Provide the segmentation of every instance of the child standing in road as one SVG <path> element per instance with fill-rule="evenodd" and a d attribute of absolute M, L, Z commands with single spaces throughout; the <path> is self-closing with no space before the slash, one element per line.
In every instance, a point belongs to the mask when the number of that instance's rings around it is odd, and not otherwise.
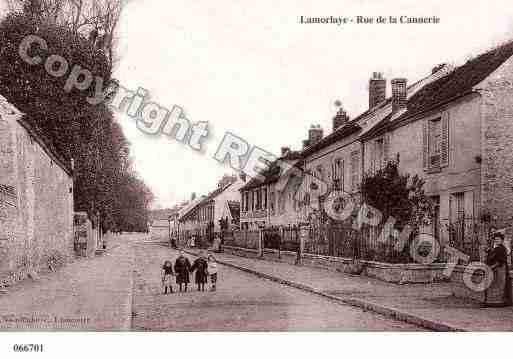
<path fill-rule="evenodd" d="M 208 266 L 207 270 L 210 277 L 211 283 L 211 291 L 216 291 L 217 276 L 218 270 L 216 260 L 215 258 L 211 253 L 208 257 Z"/>
<path fill-rule="evenodd" d="M 172 262 L 168 260 L 166 260 L 162 268 L 162 283 L 164 287 L 164 294 L 168 294 L 168 287 L 169 289 L 169 293 L 173 293 L 172 284 L 172 280 L 174 275 Z"/>

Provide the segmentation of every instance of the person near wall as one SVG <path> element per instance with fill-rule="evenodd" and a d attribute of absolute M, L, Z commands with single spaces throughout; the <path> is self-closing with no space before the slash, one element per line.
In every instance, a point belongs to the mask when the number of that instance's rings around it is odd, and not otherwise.
<path fill-rule="evenodd" d="M 511 282 L 509 274 L 507 256 L 507 250 L 504 244 L 504 234 L 497 232 L 492 235 L 493 246 L 487 254 L 486 263 L 491 269 L 493 272 L 493 279 L 490 285 L 485 292 L 484 307 L 503 307 L 511 305 Z"/>
<path fill-rule="evenodd" d="M 189 281 L 189 273 L 191 270 L 191 265 L 189 259 L 185 257 L 184 253 L 181 249 L 178 257 L 175 261 L 174 269 L 176 277 L 176 282 L 179 287 L 179 291 L 182 292 L 182 286 L 184 286 L 184 290 L 186 293 Z"/>

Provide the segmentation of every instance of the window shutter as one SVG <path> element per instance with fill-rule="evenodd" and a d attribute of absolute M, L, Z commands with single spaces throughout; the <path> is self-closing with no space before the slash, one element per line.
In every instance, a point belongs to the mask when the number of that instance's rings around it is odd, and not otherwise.
<path fill-rule="evenodd" d="M 442 116 L 441 123 L 440 156 L 440 165 L 443 167 L 448 166 L 449 162 L 449 112 L 444 112 Z"/>
<path fill-rule="evenodd" d="M 423 122 L 423 164 L 424 170 L 428 169 L 429 151 L 429 128 L 428 130 L 429 121 L 425 120 Z"/>
<path fill-rule="evenodd" d="M 390 134 L 388 133 L 386 134 L 385 135 L 383 141 L 383 159 L 385 164 L 390 160 L 389 156 L 390 148 Z"/>
<path fill-rule="evenodd" d="M 371 144 L 372 148 L 371 149 L 371 155 L 372 173 L 374 173 L 377 171 L 377 167 L 376 163 L 377 159 L 377 143 L 376 141 L 372 141 Z M 350 170 L 353 171 L 353 169 Z"/>

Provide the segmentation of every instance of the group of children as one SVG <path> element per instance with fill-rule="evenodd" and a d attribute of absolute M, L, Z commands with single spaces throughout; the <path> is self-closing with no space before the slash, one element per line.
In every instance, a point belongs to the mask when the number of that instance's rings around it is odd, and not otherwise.
<path fill-rule="evenodd" d="M 175 261 L 174 266 L 170 260 L 166 260 L 162 268 L 162 283 L 164 290 L 164 294 L 173 293 L 173 277 L 176 277 L 176 283 L 179 287 L 180 292 L 184 291 L 187 292 L 189 281 L 189 274 L 195 271 L 195 282 L 197 285 L 198 291 L 205 291 L 205 285 L 210 276 L 211 287 L 210 290 L 215 292 L 217 281 L 217 273 L 218 271 L 215 257 L 211 254 L 204 252 L 196 259 L 192 265 L 187 257 L 185 257 L 184 252 L 180 250 L 179 255 Z"/>

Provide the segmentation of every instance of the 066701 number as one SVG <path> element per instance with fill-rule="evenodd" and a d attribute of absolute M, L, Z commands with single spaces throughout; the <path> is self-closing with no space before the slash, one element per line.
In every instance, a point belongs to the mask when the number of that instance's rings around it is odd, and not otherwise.
<path fill-rule="evenodd" d="M 13 347 L 13 351 L 16 352 L 43 352 L 43 344 L 14 344 Z"/>

